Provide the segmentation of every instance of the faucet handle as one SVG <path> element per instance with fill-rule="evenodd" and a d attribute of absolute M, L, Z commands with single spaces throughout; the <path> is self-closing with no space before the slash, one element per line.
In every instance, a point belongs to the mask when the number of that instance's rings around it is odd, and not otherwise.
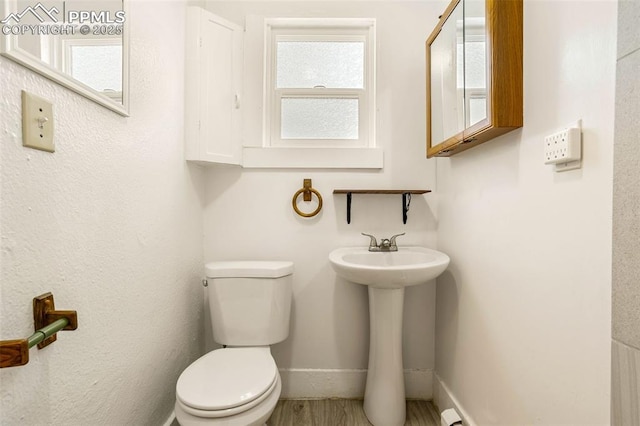
<path fill-rule="evenodd" d="M 364 233 L 360 233 L 364 236 L 366 236 L 370 237 L 370 242 L 369 247 L 378 247 L 378 244 L 376 238 L 372 235 Z"/>
<path fill-rule="evenodd" d="M 391 246 L 396 246 L 396 239 L 397 237 L 405 235 L 405 233 L 401 233 L 392 236 L 389 241 Z"/>

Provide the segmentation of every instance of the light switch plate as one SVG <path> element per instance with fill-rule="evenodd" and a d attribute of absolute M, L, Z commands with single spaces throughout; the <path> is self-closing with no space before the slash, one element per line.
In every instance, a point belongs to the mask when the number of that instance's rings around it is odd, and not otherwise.
<path fill-rule="evenodd" d="M 23 135 L 23 146 L 45 151 L 50 152 L 55 152 L 55 147 L 53 138 L 54 132 L 54 127 L 53 108 L 52 103 L 45 99 L 22 90 L 22 111 L 23 123 L 22 127 Z"/>

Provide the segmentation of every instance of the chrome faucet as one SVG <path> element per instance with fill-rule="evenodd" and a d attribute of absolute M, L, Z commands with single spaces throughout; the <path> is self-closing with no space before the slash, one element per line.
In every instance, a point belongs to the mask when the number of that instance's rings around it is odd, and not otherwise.
<path fill-rule="evenodd" d="M 372 235 L 364 233 L 361 233 L 362 235 L 370 237 L 370 242 L 368 250 L 371 252 L 388 252 L 399 251 L 396 242 L 396 238 L 399 236 L 405 235 L 405 233 L 397 234 L 388 239 L 381 239 L 380 244 L 378 244 L 377 239 Z"/>

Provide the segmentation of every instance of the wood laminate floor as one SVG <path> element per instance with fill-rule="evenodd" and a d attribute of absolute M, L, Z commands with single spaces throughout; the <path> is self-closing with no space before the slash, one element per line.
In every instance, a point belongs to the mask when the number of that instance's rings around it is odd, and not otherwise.
<path fill-rule="evenodd" d="M 266 425 L 270 426 L 371 426 L 364 412 L 362 400 L 340 399 L 322 399 L 320 400 L 280 400 Z M 439 416 L 431 401 L 407 401 L 407 412 L 405 426 L 439 426 Z"/>

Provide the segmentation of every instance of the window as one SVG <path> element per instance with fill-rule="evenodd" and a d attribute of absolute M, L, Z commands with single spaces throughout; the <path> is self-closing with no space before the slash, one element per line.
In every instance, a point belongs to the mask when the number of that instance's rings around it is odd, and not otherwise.
<path fill-rule="evenodd" d="M 374 19 L 275 19 L 267 21 L 265 84 L 265 147 L 293 147 L 368 148 L 375 147 L 375 34 Z"/>

